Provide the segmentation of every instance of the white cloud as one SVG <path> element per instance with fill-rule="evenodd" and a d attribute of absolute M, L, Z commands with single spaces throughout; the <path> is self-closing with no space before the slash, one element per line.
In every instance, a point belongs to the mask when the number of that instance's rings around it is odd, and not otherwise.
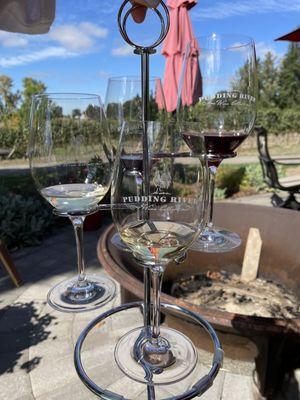
<path fill-rule="evenodd" d="M 131 55 L 133 54 L 133 48 L 127 44 L 125 44 L 123 45 L 112 49 L 111 53 L 113 56 L 117 56 L 121 57 Z"/>
<path fill-rule="evenodd" d="M 53 29 L 50 33 L 50 39 L 54 40 L 67 49 L 74 51 L 81 51 L 79 52 L 85 51 L 91 48 L 93 44 L 92 39 L 88 35 L 83 33 L 74 26 L 70 25 L 63 25 Z"/>
<path fill-rule="evenodd" d="M 223 1 L 225 0 L 214 2 L 214 6 L 202 7 L 193 10 L 192 13 L 194 19 L 220 19 L 237 16 L 242 16 L 252 14 L 277 13 L 290 12 L 300 12 L 300 0 L 280 0 L 282 1 L 274 0 L 233 0 Z"/>
<path fill-rule="evenodd" d="M 109 32 L 108 29 L 101 27 L 89 22 L 82 22 L 79 26 L 86 34 L 99 38 L 106 38 Z"/>
<path fill-rule="evenodd" d="M 103 41 L 109 33 L 108 29 L 102 27 L 98 25 L 88 22 L 82 22 L 79 24 L 72 24 L 56 26 L 49 33 L 42 38 L 33 37 L 29 40 L 26 36 L 14 34 L 7 32 L 0 32 L 0 46 L 11 47 L 23 47 L 27 46 L 27 53 L 24 53 L 24 49 L 19 55 L 16 51 L 14 56 L 0 56 L 0 67 L 5 68 L 28 64 L 52 58 L 63 58 L 72 57 L 91 52 L 100 50 L 103 45 Z"/>
<path fill-rule="evenodd" d="M 4 31 L 0 31 L 0 44 L 5 47 L 23 47 L 27 46 L 28 42 L 28 40 L 23 37 L 22 36 L 15 33 L 6 32 Z"/>
<path fill-rule="evenodd" d="M 88 51 L 95 45 L 95 38 L 100 38 L 102 39 L 108 36 L 108 30 L 91 23 L 87 22 L 81 22 L 78 26 L 72 25 L 62 25 L 57 27 L 50 31 L 49 38 L 57 42 L 66 49 L 70 51 L 80 52 L 80 53 Z"/>
<path fill-rule="evenodd" d="M 74 53 L 68 52 L 65 48 L 61 47 L 49 47 L 42 50 L 29 53 L 17 56 L 9 57 L 0 57 L 0 67 L 5 68 L 11 67 L 28 64 L 44 60 L 51 58 L 62 57 L 68 57 L 77 55 Z"/>

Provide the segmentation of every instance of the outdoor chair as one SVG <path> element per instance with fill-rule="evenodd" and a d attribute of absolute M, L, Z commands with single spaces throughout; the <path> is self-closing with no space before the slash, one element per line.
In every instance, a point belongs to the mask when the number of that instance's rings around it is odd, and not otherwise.
<path fill-rule="evenodd" d="M 279 177 L 277 169 L 277 165 L 293 165 L 295 166 L 300 165 L 300 158 L 286 158 L 280 157 L 276 159 L 271 157 L 268 148 L 268 135 L 267 131 L 264 127 L 260 126 L 255 128 L 257 135 L 257 145 L 260 163 L 261 164 L 264 182 L 272 189 L 288 192 L 288 197 L 284 200 L 276 193 L 273 194 L 271 198 L 271 203 L 276 207 L 286 208 L 300 210 L 300 203 L 296 200 L 295 194 L 300 194 L 300 179 L 298 182 L 291 184 L 285 184 Z"/>

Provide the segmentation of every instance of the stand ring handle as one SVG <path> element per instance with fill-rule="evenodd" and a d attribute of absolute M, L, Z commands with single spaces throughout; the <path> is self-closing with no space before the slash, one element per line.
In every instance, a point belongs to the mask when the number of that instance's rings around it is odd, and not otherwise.
<path fill-rule="evenodd" d="M 206 375 L 202 377 L 189 389 L 185 392 L 171 397 L 166 398 L 163 400 L 189 400 L 201 395 L 211 387 L 222 365 L 223 359 L 223 351 L 220 342 L 216 333 L 212 326 L 204 319 L 200 315 L 196 313 L 176 305 L 161 303 L 162 309 L 164 309 L 181 313 L 185 315 L 205 329 L 213 343 L 214 349 L 214 355 L 210 371 Z M 96 395 L 101 398 L 112 400 L 130 400 L 123 396 L 100 387 L 88 376 L 83 366 L 81 358 L 81 352 L 84 341 L 90 331 L 101 322 L 112 315 L 133 308 L 139 308 L 143 311 L 143 302 L 134 302 L 132 303 L 124 304 L 113 309 L 107 311 L 102 314 L 89 323 L 87 327 L 81 333 L 77 341 L 74 352 L 74 362 L 77 373 L 79 377 L 86 387 Z M 148 391 L 148 399 L 152 400 L 156 398 L 152 396 L 151 391 Z M 152 388 L 149 384 L 147 388 Z"/>
<path fill-rule="evenodd" d="M 126 27 L 128 19 L 134 9 L 140 7 L 135 5 L 130 8 L 123 17 L 123 12 L 125 7 L 131 0 L 125 0 L 121 6 L 119 10 L 118 17 L 118 24 L 120 32 L 123 38 L 129 45 L 133 47 L 140 52 L 148 52 L 153 53 L 155 48 L 161 44 L 166 37 L 168 33 L 170 25 L 170 18 L 168 9 L 164 1 L 160 3 L 165 13 L 165 19 L 160 11 L 156 8 L 152 9 L 156 14 L 159 18 L 161 25 L 161 30 L 160 34 L 158 38 L 152 45 L 146 46 L 139 45 L 132 41 L 128 35 Z"/>

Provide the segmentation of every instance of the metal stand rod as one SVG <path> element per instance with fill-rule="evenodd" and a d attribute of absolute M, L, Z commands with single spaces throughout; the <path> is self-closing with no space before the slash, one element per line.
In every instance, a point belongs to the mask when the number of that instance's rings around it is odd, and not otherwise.
<path fill-rule="evenodd" d="M 149 54 L 146 50 L 141 53 L 141 76 L 142 108 L 143 132 L 143 172 L 144 194 L 146 196 L 148 196 L 150 192 L 149 159 L 148 156 L 149 152 L 148 143 L 148 132 L 149 110 Z M 144 273 L 144 324 L 145 330 L 150 326 L 151 322 L 151 272 L 149 268 L 145 268 Z"/>
<path fill-rule="evenodd" d="M 133 42 L 128 36 L 126 28 L 127 19 L 136 6 L 132 6 L 126 13 L 122 21 L 123 10 L 128 3 L 129 5 L 129 0 L 124 0 L 124 1 L 120 8 L 118 16 L 118 23 L 121 35 L 128 44 L 135 48 L 134 53 L 141 56 L 141 83 L 142 105 L 143 140 L 143 195 L 148 198 L 150 191 L 150 175 L 149 154 L 148 131 L 150 117 L 149 100 L 149 79 L 150 75 L 149 70 L 149 56 L 157 51 L 154 49 L 163 41 L 167 34 L 170 26 L 170 21 L 168 9 L 162 0 L 161 5 L 164 10 L 166 18 L 164 19 L 162 15 L 157 9 L 153 9 L 159 18 L 161 23 L 161 31 L 158 39 L 150 47 L 143 47 Z M 144 322 L 144 333 L 146 337 L 151 324 L 151 277 L 152 279 L 150 268 L 144 267 L 144 302 L 143 306 Z M 154 387 L 149 385 L 148 388 L 148 400 L 155 400 L 156 396 Z M 149 216 L 148 211 L 144 209 L 142 212 L 142 216 L 145 221 L 149 220 Z"/>
<path fill-rule="evenodd" d="M 148 121 L 149 119 L 149 52 L 145 49 L 141 51 L 141 73 L 142 95 L 142 114 L 143 122 Z M 148 142 L 147 145 L 148 147 Z"/>
<path fill-rule="evenodd" d="M 150 46 L 142 46 L 131 39 L 127 32 L 127 21 L 136 7 L 136 5 L 132 5 L 131 0 L 124 0 L 118 12 L 118 24 L 120 33 L 125 41 L 134 48 L 134 53 L 141 56 L 141 80 L 142 102 L 143 143 L 143 169 L 144 175 L 143 179 L 144 191 L 144 195 L 148 196 L 150 192 L 150 180 L 149 157 L 148 130 L 148 122 L 150 118 L 149 107 L 149 56 L 157 51 L 154 49 L 159 46 L 167 36 L 170 25 L 170 17 L 168 8 L 163 0 L 161 1 L 160 6 L 165 16 L 159 11 L 158 7 L 151 10 L 156 14 L 160 21 L 161 29 L 158 37 Z M 145 328 L 149 327 L 151 322 L 151 272 L 149 268 L 145 268 L 144 275 L 144 283 L 145 287 L 144 294 L 144 322 Z M 131 6 L 127 11 L 125 10 L 126 6 Z M 147 214 L 142 216 L 147 220 Z"/>

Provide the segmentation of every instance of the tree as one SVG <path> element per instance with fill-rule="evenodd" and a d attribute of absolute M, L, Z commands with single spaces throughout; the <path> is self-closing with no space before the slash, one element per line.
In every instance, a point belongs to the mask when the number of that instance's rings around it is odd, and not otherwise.
<path fill-rule="evenodd" d="M 62 107 L 55 104 L 53 104 L 51 108 L 51 113 L 53 118 L 62 118 L 63 116 L 63 109 Z"/>
<path fill-rule="evenodd" d="M 22 93 L 23 101 L 25 102 L 29 100 L 31 101 L 31 97 L 34 95 L 45 92 L 46 88 L 45 84 L 43 82 L 36 80 L 32 78 L 24 78 L 22 81 L 23 85 L 23 89 Z"/>
<path fill-rule="evenodd" d="M 80 119 L 81 115 L 81 110 L 77 108 L 76 108 L 72 110 L 72 118 L 79 119 Z"/>
<path fill-rule="evenodd" d="M 14 111 L 16 110 L 17 104 L 20 99 L 20 94 L 17 90 L 14 94 L 12 90 L 13 86 L 13 82 L 11 78 L 5 75 L 1 75 L 0 78 L 0 91 L 1 103 L 1 107 L 5 115 L 10 114 Z"/>
<path fill-rule="evenodd" d="M 233 79 L 231 83 L 231 90 L 239 92 L 243 94 L 248 94 L 256 97 L 255 90 L 256 89 L 255 85 L 258 84 L 258 101 L 260 97 L 262 90 L 262 83 L 260 78 L 261 74 L 261 63 L 258 58 L 256 67 L 257 71 L 257 77 L 254 73 L 254 70 L 248 61 L 237 71 L 236 75 Z"/>
<path fill-rule="evenodd" d="M 100 107 L 95 105 L 89 104 L 85 112 L 86 116 L 90 119 L 99 120 L 101 113 Z"/>
<path fill-rule="evenodd" d="M 279 73 L 279 104 L 281 108 L 292 107 L 299 107 L 300 103 L 300 43 L 291 43 L 289 46 L 288 51 L 283 60 Z"/>
<path fill-rule="evenodd" d="M 271 52 L 267 52 L 264 59 L 261 63 L 259 71 L 260 90 L 259 101 L 259 106 L 265 108 L 274 107 L 278 105 L 279 97 L 279 75 L 278 70 L 276 66 L 276 58 Z"/>
<path fill-rule="evenodd" d="M 21 93 L 22 95 L 22 104 L 20 109 L 20 113 L 21 117 L 23 123 L 21 124 L 26 126 L 28 125 L 30 109 L 31 107 L 32 96 L 38 94 L 43 93 L 46 91 L 46 87 L 44 83 L 40 81 L 36 80 L 32 78 L 24 78 L 22 82 L 23 84 L 23 89 Z"/>

